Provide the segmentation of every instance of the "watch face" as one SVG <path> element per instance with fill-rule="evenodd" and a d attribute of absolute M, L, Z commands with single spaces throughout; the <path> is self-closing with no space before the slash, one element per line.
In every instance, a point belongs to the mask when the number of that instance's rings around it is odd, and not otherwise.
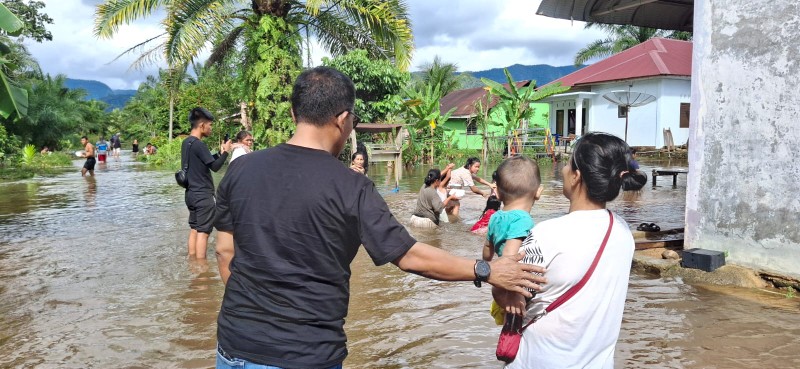
<path fill-rule="evenodd" d="M 482 261 L 480 261 L 476 263 L 475 270 L 476 276 L 480 279 L 485 281 L 488 277 L 490 273 L 490 267 L 488 262 Z"/>

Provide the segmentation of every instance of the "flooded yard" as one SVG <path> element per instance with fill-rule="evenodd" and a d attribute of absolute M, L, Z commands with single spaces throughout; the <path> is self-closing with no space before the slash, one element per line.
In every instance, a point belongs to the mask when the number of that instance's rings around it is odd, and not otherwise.
<path fill-rule="evenodd" d="M 81 179 L 78 169 L 53 177 L 0 183 L 0 368 L 207 368 L 213 366 L 217 315 L 223 291 L 212 249 L 208 263 L 189 262 L 185 256 L 187 228 L 182 189 L 176 186 L 171 172 L 151 170 L 126 158 L 97 167 L 97 178 Z M 800 368 L 800 299 L 752 290 L 687 285 L 678 280 L 633 273 L 616 358 L 617 368 Z M 346 325 L 350 352 L 345 368 L 499 368 L 493 353 L 499 330 L 487 313 L 490 291 L 465 283 L 439 282 L 404 273 L 392 265 L 375 267 L 363 251 L 354 260 L 349 314 Z M 677 186 L 660 178 L 658 188 L 647 184 L 641 193 L 621 196 L 609 206 L 632 224 L 655 222 L 663 229 L 683 227 L 686 178 L 679 175 Z M 462 201 L 463 223 L 446 224 L 438 230 L 411 230 L 414 237 L 458 255 L 478 259 L 483 239 L 466 231 L 483 210 L 483 199 L 475 195 Z M 409 219 L 426 167 L 407 172 L 397 194 L 385 168 L 374 165 L 370 175 L 401 223 Z M 560 167 L 542 167 L 545 194 L 531 211 L 536 222 L 565 214 L 568 204 L 561 194 Z M 686 168 L 686 162 L 641 163 L 646 173 L 654 166 Z M 484 165 L 484 179 L 494 169 Z"/>

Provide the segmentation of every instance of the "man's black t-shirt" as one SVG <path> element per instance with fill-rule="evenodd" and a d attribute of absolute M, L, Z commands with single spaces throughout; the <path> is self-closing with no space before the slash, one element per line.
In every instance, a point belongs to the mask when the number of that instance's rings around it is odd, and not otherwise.
<path fill-rule="evenodd" d="M 330 367 L 343 362 L 347 354 L 343 324 L 348 309 L 350 264 L 362 243 L 376 265 L 388 263 L 405 254 L 416 241 L 394 217 L 368 177 L 349 169 L 325 151 L 284 144 L 276 147 L 242 156 L 232 163 L 217 190 L 217 230 L 234 231 L 235 255 L 230 265 L 231 276 L 228 280 L 218 321 L 218 342 L 229 355 L 265 365 L 303 369 Z"/>
<path fill-rule="evenodd" d="M 201 140 L 193 136 L 190 136 L 183 140 L 181 148 L 182 156 L 182 168 L 185 164 L 184 160 L 188 161 L 187 179 L 189 184 L 187 190 L 193 192 L 213 194 L 214 190 L 213 179 L 210 172 L 209 165 L 215 161 L 206 144 Z M 191 141 L 191 146 L 188 145 Z"/>

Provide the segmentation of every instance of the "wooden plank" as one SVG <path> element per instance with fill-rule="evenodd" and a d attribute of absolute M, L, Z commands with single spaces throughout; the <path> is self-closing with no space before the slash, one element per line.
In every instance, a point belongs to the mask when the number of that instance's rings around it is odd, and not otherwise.
<path fill-rule="evenodd" d="M 657 248 L 678 249 L 678 250 L 683 249 L 684 239 L 676 239 L 674 240 L 660 240 L 662 241 L 654 240 L 635 240 L 635 250 L 641 250 Z"/>

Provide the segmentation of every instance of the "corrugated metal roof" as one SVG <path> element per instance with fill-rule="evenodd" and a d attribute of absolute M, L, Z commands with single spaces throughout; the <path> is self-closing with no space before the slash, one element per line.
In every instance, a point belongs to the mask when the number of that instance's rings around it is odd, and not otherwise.
<path fill-rule="evenodd" d="M 480 98 L 486 107 L 486 102 L 487 90 L 483 87 L 477 87 L 468 89 L 454 91 L 441 98 L 440 103 L 440 110 L 443 115 L 453 108 L 457 108 L 450 117 L 457 118 L 466 118 L 475 115 L 475 104 Z M 529 85 L 531 81 L 523 81 L 515 82 L 516 87 L 519 88 Z M 494 96 L 488 107 L 490 109 L 497 104 L 498 98 Z M 508 89 L 508 83 L 502 85 Z"/>
<path fill-rule="evenodd" d="M 634 25 L 644 27 L 675 30 L 693 31 L 694 0 L 630 0 L 626 1 L 614 0 L 542 0 L 536 14 L 556 18 L 609 24 Z"/>
<path fill-rule="evenodd" d="M 556 80 L 550 83 L 560 82 L 565 86 L 574 86 L 640 78 L 660 76 L 691 76 L 692 52 L 692 42 L 658 38 L 653 38 L 643 43 L 609 57 Z"/>

